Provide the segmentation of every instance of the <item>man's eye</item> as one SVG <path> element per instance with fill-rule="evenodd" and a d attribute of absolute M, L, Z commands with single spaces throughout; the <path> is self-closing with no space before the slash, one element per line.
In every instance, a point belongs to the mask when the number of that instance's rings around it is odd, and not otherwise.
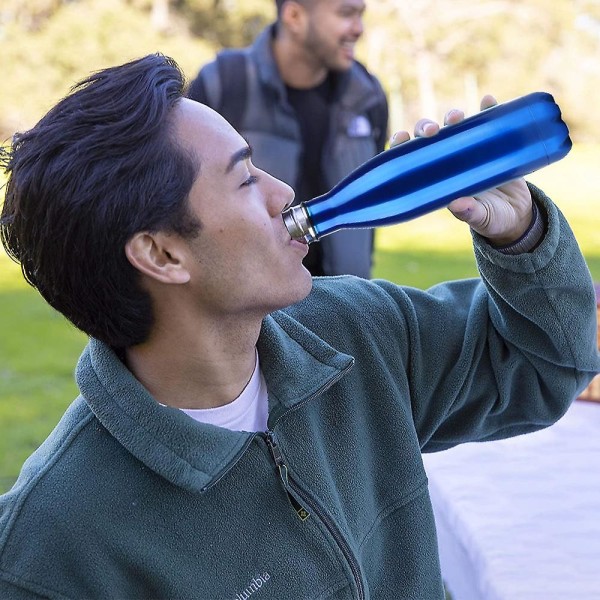
<path fill-rule="evenodd" d="M 244 187 L 249 186 L 257 182 L 259 177 L 252 175 L 243 183 L 241 187 Z"/>

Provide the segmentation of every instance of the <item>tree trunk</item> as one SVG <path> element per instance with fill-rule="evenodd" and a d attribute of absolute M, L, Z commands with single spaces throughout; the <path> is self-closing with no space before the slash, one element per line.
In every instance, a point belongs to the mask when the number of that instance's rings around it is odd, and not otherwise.
<path fill-rule="evenodd" d="M 151 14 L 151 25 L 154 30 L 161 32 L 168 30 L 170 23 L 169 4 L 169 0 L 153 0 Z"/>

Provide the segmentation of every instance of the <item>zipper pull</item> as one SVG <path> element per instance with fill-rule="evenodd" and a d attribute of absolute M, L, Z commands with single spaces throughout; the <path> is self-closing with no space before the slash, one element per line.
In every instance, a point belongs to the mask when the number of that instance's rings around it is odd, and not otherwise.
<path fill-rule="evenodd" d="M 287 494 L 288 498 L 300 520 L 304 522 L 311 515 L 296 499 L 290 492 L 291 485 L 288 476 L 288 470 L 277 442 L 274 432 L 268 431 L 266 434 L 266 441 L 275 463 L 279 470 L 279 474 Z"/>
<path fill-rule="evenodd" d="M 278 468 L 280 477 L 287 491 L 289 483 L 288 482 L 288 476 L 287 467 L 283 458 L 283 456 L 276 440 L 274 432 L 270 431 L 267 434 L 266 440 L 275 463 Z"/>
<path fill-rule="evenodd" d="M 283 457 L 276 440 L 274 432 L 270 431 L 267 431 L 266 436 L 266 440 L 267 444 L 275 462 L 276 466 L 280 466 L 283 462 Z"/>

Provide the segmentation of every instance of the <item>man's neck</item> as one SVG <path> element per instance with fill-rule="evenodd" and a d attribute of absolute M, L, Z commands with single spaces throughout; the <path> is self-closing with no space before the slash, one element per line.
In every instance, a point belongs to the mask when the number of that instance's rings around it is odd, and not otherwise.
<path fill-rule="evenodd" d="M 251 378 L 255 366 L 256 344 L 260 330 L 260 323 L 244 327 L 237 324 L 220 322 L 219 326 L 195 327 L 185 323 L 181 326 L 155 327 L 149 341 L 126 350 L 126 365 L 159 403 L 181 408 L 210 408 L 225 405 L 239 396 Z"/>
<path fill-rule="evenodd" d="M 273 38 L 272 45 L 274 58 L 283 82 L 289 86 L 298 89 L 309 89 L 317 86 L 325 80 L 328 74 L 328 69 L 319 62 L 313 57 L 309 56 L 304 49 L 295 44 L 287 37 L 278 37 Z"/>

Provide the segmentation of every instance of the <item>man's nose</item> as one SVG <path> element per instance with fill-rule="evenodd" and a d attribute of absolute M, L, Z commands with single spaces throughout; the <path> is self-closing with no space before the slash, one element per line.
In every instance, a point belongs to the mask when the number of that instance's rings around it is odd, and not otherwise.
<path fill-rule="evenodd" d="M 361 37 L 364 32 L 364 24 L 362 16 L 357 16 L 357 17 L 353 19 L 352 28 L 352 33 L 357 37 Z"/>
<path fill-rule="evenodd" d="M 293 203 L 295 196 L 294 190 L 286 183 L 270 175 L 266 174 L 269 180 L 269 189 L 268 194 L 269 210 L 271 214 L 275 215 L 281 213 Z"/>

